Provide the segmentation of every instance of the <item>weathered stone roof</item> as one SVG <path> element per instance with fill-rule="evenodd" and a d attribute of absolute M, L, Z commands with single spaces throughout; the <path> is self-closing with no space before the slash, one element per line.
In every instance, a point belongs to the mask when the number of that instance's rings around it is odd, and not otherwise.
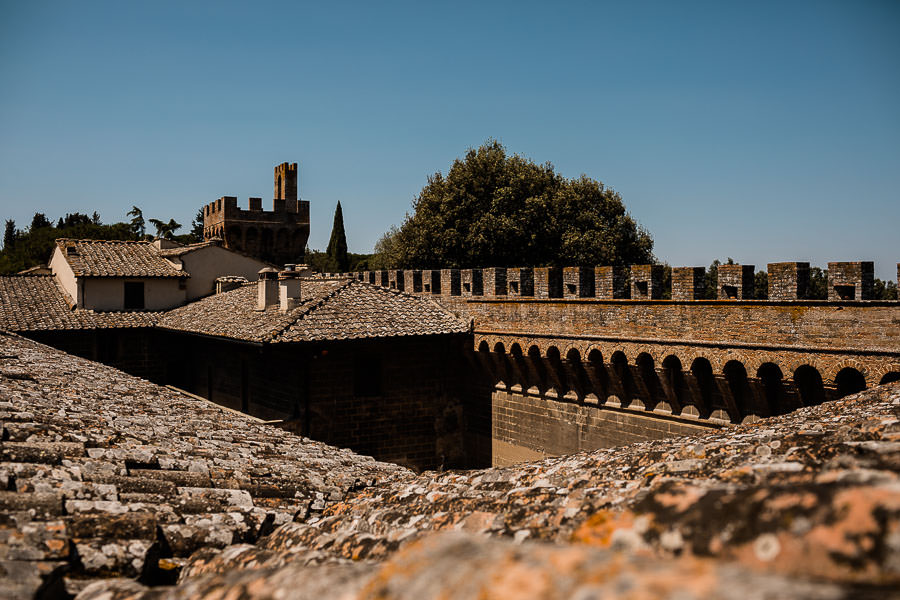
<path fill-rule="evenodd" d="M 73 592 L 96 577 L 143 575 L 162 580 L 198 548 L 222 548 L 235 543 L 251 543 L 278 525 L 309 517 L 358 489 L 412 476 L 406 469 L 305 439 L 241 414 L 9 334 L 0 334 L 0 490 L 0 573 L 0 597 L 33 598 L 39 587 L 65 583 Z"/>
<path fill-rule="evenodd" d="M 406 598 L 443 597 L 452 599 L 610 597 L 649 598 L 832 598 L 897 597 L 900 572 L 900 382 L 782 416 L 701 435 L 636 444 L 512 466 L 467 472 L 425 473 L 415 478 L 398 478 L 385 488 L 363 490 L 305 520 L 284 524 L 255 544 L 199 551 L 186 563 L 178 586 L 165 592 L 168 600 L 200 598 L 214 593 L 244 598 Z M 125 597 L 151 600 L 163 592 L 128 582 L 105 582 L 85 591 L 84 600 L 120 589 Z"/>
<path fill-rule="evenodd" d="M 59 238 L 55 241 L 76 276 L 85 277 L 189 277 L 189 274 L 177 269 L 161 255 L 159 250 L 149 241 L 135 241 L 76 239 Z"/>
<path fill-rule="evenodd" d="M 14 275 L 0 277 L 0 330 L 16 332 L 43 330 L 59 330 L 134 327 L 152 327 L 158 318 L 158 313 L 146 312 L 97 312 L 81 309 L 72 309 L 64 291 L 58 285 L 55 277 L 51 275 Z"/>
<path fill-rule="evenodd" d="M 160 250 L 158 252 L 160 256 L 167 257 L 177 257 L 208 247 L 221 245 L 222 239 L 214 238 L 206 241 Z"/>
<path fill-rule="evenodd" d="M 302 281 L 302 303 L 294 309 L 282 313 L 277 305 L 262 311 L 257 310 L 257 284 L 253 283 L 228 292 L 208 297 L 165 313 L 159 321 L 159 327 L 255 342 L 292 342 L 456 333 L 467 332 L 467 325 L 429 299 L 389 290 L 349 279 L 309 278 Z"/>

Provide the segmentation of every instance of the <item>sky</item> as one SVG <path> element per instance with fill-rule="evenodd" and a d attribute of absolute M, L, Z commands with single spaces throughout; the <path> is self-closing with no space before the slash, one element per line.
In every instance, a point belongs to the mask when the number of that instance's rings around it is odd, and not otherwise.
<path fill-rule="evenodd" d="M 255 195 L 271 208 L 273 167 L 280 162 L 299 162 L 301 198 L 311 201 L 311 248 L 326 248 L 336 202 L 341 201 L 350 251 L 366 253 L 392 224 L 400 224 L 431 173 L 447 172 L 454 159 L 492 138 L 537 163 L 551 162 L 564 177 L 589 176 L 620 192 L 631 215 L 653 235 L 657 259 L 675 266 L 704 266 L 726 258 L 763 268 L 767 262 L 801 260 L 825 267 L 828 261 L 875 260 L 877 277 L 895 280 L 900 247 L 900 1 L 537 2 L 145 2 L 0 2 L 0 216 L 26 228 L 37 211 L 54 220 L 67 212 L 99 212 L 104 222 L 123 221 L 134 204 L 149 218 L 175 219 L 187 227 L 201 205 L 224 195 L 237 196 L 242 207 Z"/>

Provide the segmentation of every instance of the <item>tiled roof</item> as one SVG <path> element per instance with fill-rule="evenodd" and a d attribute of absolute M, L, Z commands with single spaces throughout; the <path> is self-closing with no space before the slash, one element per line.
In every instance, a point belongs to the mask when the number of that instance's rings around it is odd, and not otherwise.
<path fill-rule="evenodd" d="M 16 336 L 0 333 L 0 527 L 0 598 L 69 597 L 54 585 L 64 584 L 71 594 L 98 577 L 135 577 L 142 574 L 175 573 L 195 550 L 219 548 L 235 543 L 252 543 L 279 524 L 310 518 L 357 490 L 413 476 L 408 470 L 294 435 L 253 418 Z"/>
<path fill-rule="evenodd" d="M 65 294 L 58 285 L 54 276 L 48 275 L 14 275 L 0 277 L 0 330 L 16 332 L 42 330 L 61 330 L 129 327 L 152 327 L 158 318 L 158 313 L 144 312 L 106 312 L 98 313 L 82 309 L 71 309 Z"/>
<path fill-rule="evenodd" d="M 222 243 L 221 239 L 216 238 L 206 241 L 157 251 L 159 255 L 165 257 L 178 257 L 191 252 L 212 246 L 218 246 Z"/>
<path fill-rule="evenodd" d="M 150 242 L 145 241 L 93 240 L 79 240 L 60 238 L 55 241 L 77 277 L 189 277 L 189 273 L 176 269 L 174 265 L 161 256 L 160 251 Z"/>
<path fill-rule="evenodd" d="M 253 283 L 225 293 L 215 295 L 167 312 L 160 318 L 159 327 L 258 342 L 292 342 L 437 334 L 463 333 L 468 330 L 467 325 L 431 300 L 381 288 L 353 280 L 309 278 L 302 281 L 302 303 L 296 308 L 284 313 L 276 306 L 257 312 L 257 284 Z"/>

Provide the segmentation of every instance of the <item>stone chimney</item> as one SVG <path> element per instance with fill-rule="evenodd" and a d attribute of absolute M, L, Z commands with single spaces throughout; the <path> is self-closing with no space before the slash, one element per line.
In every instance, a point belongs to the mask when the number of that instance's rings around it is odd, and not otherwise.
<path fill-rule="evenodd" d="M 284 270 L 278 274 L 278 286 L 279 308 L 281 312 L 286 312 L 295 308 L 302 302 L 302 289 L 301 281 L 308 276 L 311 272 L 306 265 L 286 264 Z"/>
<path fill-rule="evenodd" d="M 270 267 L 266 267 L 258 272 L 259 277 L 258 282 L 258 289 L 257 310 L 261 311 L 276 304 L 278 300 L 278 273 L 276 269 Z"/>

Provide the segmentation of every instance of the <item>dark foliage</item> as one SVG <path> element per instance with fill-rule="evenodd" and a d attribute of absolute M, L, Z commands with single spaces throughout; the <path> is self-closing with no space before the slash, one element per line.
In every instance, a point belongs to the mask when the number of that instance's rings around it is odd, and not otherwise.
<path fill-rule="evenodd" d="M 494 140 L 469 150 L 464 159 L 454 161 L 447 175 L 434 173 L 413 203 L 413 215 L 408 215 L 402 226 L 387 233 L 376 246 L 378 266 L 402 268 L 455 268 L 528 265 L 538 266 L 646 264 L 652 261 L 652 238 L 627 213 L 619 195 L 599 182 L 585 176 L 572 180 L 559 176 L 550 164 L 539 165 L 518 155 L 509 156 L 503 146 Z"/>
<path fill-rule="evenodd" d="M 334 216 L 333 227 L 329 243 L 326 252 L 327 257 L 326 272 L 347 272 L 350 266 L 350 262 L 341 205 L 338 200 Z"/>
<path fill-rule="evenodd" d="M 0 254 L 0 274 L 11 274 L 34 266 L 46 264 L 50 257 L 56 238 L 132 240 L 137 238 L 129 224 L 121 223 L 102 225 L 98 213 L 90 216 L 76 212 L 58 220 L 56 226 L 41 213 L 37 213 L 32 220 L 32 227 L 25 231 L 15 229 L 15 222 L 7 219 L 4 234 L 4 246 Z"/>

